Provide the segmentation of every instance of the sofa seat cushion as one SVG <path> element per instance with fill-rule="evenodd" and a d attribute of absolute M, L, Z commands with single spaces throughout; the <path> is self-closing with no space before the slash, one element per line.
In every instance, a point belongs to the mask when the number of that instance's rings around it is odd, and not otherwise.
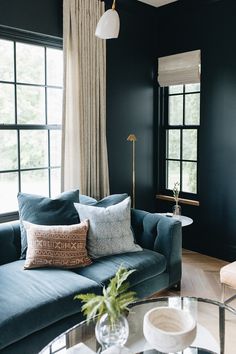
<path fill-rule="evenodd" d="M 86 278 L 68 270 L 54 269 L 40 269 L 24 270 L 24 260 L 20 260 L 0 266 L 0 279 L 1 289 L 5 290 L 0 292 L 0 349 L 34 332 L 71 315 L 79 312 L 81 308 L 80 302 L 73 300 L 75 294 L 91 292 L 100 293 L 101 289 L 95 281 Z"/>
<path fill-rule="evenodd" d="M 113 277 L 121 264 L 125 267 L 129 269 L 136 269 L 136 272 L 131 274 L 128 280 L 131 287 L 141 283 L 146 280 L 156 276 L 162 273 L 166 270 L 166 259 L 163 255 L 151 250 L 143 249 L 142 251 L 136 252 L 129 252 L 121 254 L 106 256 L 95 259 L 93 263 L 87 267 L 76 269 L 71 270 L 88 278 L 96 281 L 102 285 L 107 285 L 109 279 Z"/>

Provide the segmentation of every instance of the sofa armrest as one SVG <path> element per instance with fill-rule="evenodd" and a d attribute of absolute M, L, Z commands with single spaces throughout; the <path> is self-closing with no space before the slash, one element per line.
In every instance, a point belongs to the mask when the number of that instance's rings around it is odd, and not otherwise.
<path fill-rule="evenodd" d="M 20 232 L 20 228 L 19 221 L 12 221 L 14 222 L 9 222 L 0 224 L 0 265 L 8 263 L 16 260 L 19 259 L 20 255 L 21 245 Z"/>
<path fill-rule="evenodd" d="M 182 271 L 182 226 L 180 221 L 173 218 L 166 217 L 162 215 L 157 224 L 157 236 L 154 245 L 154 250 L 162 254 L 166 257 L 167 263 L 167 270 L 169 273 L 170 285 L 174 285 L 181 279 Z"/>
<path fill-rule="evenodd" d="M 132 209 L 131 216 L 131 221 L 135 239 L 136 241 L 141 247 L 153 250 L 165 256 L 167 262 L 166 271 L 169 275 L 169 285 L 174 285 L 180 281 L 182 270 L 181 266 L 182 260 L 182 228 L 179 220 L 161 215 L 157 213 L 150 213 L 142 210 Z"/>

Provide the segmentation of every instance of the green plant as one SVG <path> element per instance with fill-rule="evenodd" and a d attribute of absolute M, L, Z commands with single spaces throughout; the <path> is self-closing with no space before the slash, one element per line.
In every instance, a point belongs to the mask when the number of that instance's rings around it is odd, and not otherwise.
<path fill-rule="evenodd" d="M 128 306 L 136 300 L 136 292 L 128 290 L 129 286 L 127 279 L 131 273 L 132 273 L 136 270 L 128 270 L 122 266 L 120 266 L 116 274 L 110 281 L 107 287 L 103 287 L 103 295 L 97 295 L 93 293 L 76 295 L 73 299 L 81 300 L 83 304 L 82 309 L 83 314 L 87 317 L 88 322 L 95 319 L 100 319 L 103 314 L 108 314 L 110 322 L 113 324 L 118 317 L 126 312 L 129 312 L 129 308 Z"/>
<path fill-rule="evenodd" d="M 178 204 L 179 192 L 180 187 L 180 183 L 178 181 L 174 183 L 173 192 L 173 196 L 175 200 L 176 204 Z"/>

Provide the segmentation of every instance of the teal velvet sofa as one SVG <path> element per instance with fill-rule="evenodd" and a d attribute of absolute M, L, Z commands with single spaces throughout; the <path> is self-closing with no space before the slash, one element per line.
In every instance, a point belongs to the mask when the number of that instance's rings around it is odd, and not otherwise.
<path fill-rule="evenodd" d="M 131 213 L 132 228 L 136 242 L 142 247 L 144 251 L 112 255 L 95 259 L 91 265 L 71 270 L 42 268 L 29 270 L 23 270 L 24 260 L 19 259 L 21 250 L 20 231 L 19 221 L 0 224 L 0 354 L 33 354 L 37 353 L 56 336 L 70 327 L 82 320 L 81 303 L 73 300 L 75 294 L 91 292 L 101 293 L 102 287 L 113 276 L 121 263 L 130 269 L 137 269 L 130 277 L 130 287 L 137 292 L 139 298 L 150 296 L 156 292 L 180 284 L 181 276 L 181 226 L 180 222 L 172 218 L 139 210 L 133 209 Z"/>

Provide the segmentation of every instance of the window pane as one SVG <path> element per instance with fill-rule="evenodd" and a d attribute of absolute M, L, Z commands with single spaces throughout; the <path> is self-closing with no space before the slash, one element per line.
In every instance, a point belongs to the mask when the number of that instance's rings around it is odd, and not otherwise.
<path fill-rule="evenodd" d="M 20 148 L 21 164 L 21 168 L 31 168 L 48 167 L 48 134 L 46 130 L 42 131 L 43 130 L 26 130 L 20 132 Z"/>
<path fill-rule="evenodd" d="M 0 170 L 9 170 L 16 169 L 18 168 L 18 164 L 17 143 L 17 132 L 12 130 L 1 130 L 0 133 Z"/>
<path fill-rule="evenodd" d="M 200 123 L 200 94 L 189 94 L 185 96 L 185 124 L 188 125 L 199 125 Z"/>
<path fill-rule="evenodd" d="M 51 196 L 52 198 L 58 196 L 60 194 L 61 190 L 61 169 L 59 168 L 55 169 L 51 169 Z"/>
<path fill-rule="evenodd" d="M 61 131 L 59 130 L 51 130 L 50 133 L 50 165 L 55 167 L 56 166 L 60 166 L 61 164 Z"/>
<path fill-rule="evenodd" d="M 21 191 L 27 193 L 31 193 L 45 196 L 49 196 L 48 179 L 48 170 L 34 170 L 30 171 L 25 171 L 21 172 Z"/>
<path fill-rule="evenodd" d="M 15 102 L 14 85 L 12 84 L 7 84 L 1 83 L 0 86 L 0 124 L 14 124 L 15 122 Z"/>
<path fill-rule="evenodd" d="M 167 161 L 167 189 L 173 189 L 174 185 L 175 182 L 180 181 L 180 162 L 176 161 Z"/>
<path fill-rule="evenodd" d="M 18 189 L 18 174 L 19 173 L 16 172 L 12 173 L 0 173 L 0 201 L 1 199 L 0 208 L 0 213 L 4 213 L 8 212 L 17 211 L 18 209 L 17 197 Z"/>
<path fill-rule="evenodd" d="M 16 59 L 17 81 L 20 82 L 38 84 L 45 84 L 45 68 L 44 51 L 44 47 L 40 46 L 20 43 L 16 43 Z"/>
<path fill-rule="evenodd" d="M 175 85 L 173 86 L 169 86 L 169 93 L 172 94 L 179 93 L 183 93 L 183 85 Z"/>
<path fill-rule="evenodd" d="M 197 163 L 191 162 L 183 162 L 182 165 L 182 190 L 185 192 L 193 193 L 197 193 Z"/>
<path fill-rule="evenodd" d="M 31 44 L 0 39 L 0 197 L 2 201 L 0 205 L 0 213 L 18 211 L 17 196 L 18 190 L 49 196 L 49 177 L 51 185 L 51 195 L 56 196 L 60 194 L 61 186 L 61 174 L 60 170 L 61 160 L 61 130 L 48 130 L 46 124 L 56 124 L 59 129 L 62 122 L 63 50 L 59 49 L 47 48 L 43 45 Z M 17 131 L 15 124 L 24 124 L 23 130 Z M 4 124 L 13 124 L 13 129 L 6 129 Z M 35 125 L 42 125 L 41 128 Z"/>
<path fill-rule="evenodd" d="M 17 97 L 18 109 L 17 113 L 18 117 L 18 124 L 45 124 L 45 92 L 44 88 L 35 87 L 27 86 L 23 86 L 19 85 L 17 88 Z"/>
<path fill-rule="evenodd" d="M 47 85 L 56 86 L 62 86 L 63 78 L 63 54 L 62 50 L 53 49 L 51 48 L 47 48 Z"/>
<path fill-rule="evenodd" d="M 182 125 L 183 123 L 183 97 L 182 95 L 180 96 L 169 96 L 169 125 Z"/>
<path fill-rule="evenodd" d="M 167 158 L 176 159 L 180 159 L 180 131 L 179 129 L 177 130 L 168 130 L 167 133 L 167 139 L 168 145 L 167 154 Z"/>
<path fill-rule="evenodd" d="M 47 92 L 47 112 L 48 124 L 61 124 L 62 122 L 62 89 L 49 89 L 48 87 Z"/>
<path fill-rule="evenodd" d="M 184 131 L 183 129 L 183 159 L 188 160 L 197 160 L 197 130 L 195 129 L 188 129 L 190 130 L 185 129 Z"/>
<path fill-rule="evenodd" d="M 14 79 L 14 46 L 12 41 L 2 40 L 0 40 L 0 80 L 5 81 L 13 81 Z"/>
<path fill-rule="evenodd" d="M 199 92 L 200 90 L 200 83 L 196 83 L 194 84 L 189 84 L 185 85 L 185 92 Z"/>

